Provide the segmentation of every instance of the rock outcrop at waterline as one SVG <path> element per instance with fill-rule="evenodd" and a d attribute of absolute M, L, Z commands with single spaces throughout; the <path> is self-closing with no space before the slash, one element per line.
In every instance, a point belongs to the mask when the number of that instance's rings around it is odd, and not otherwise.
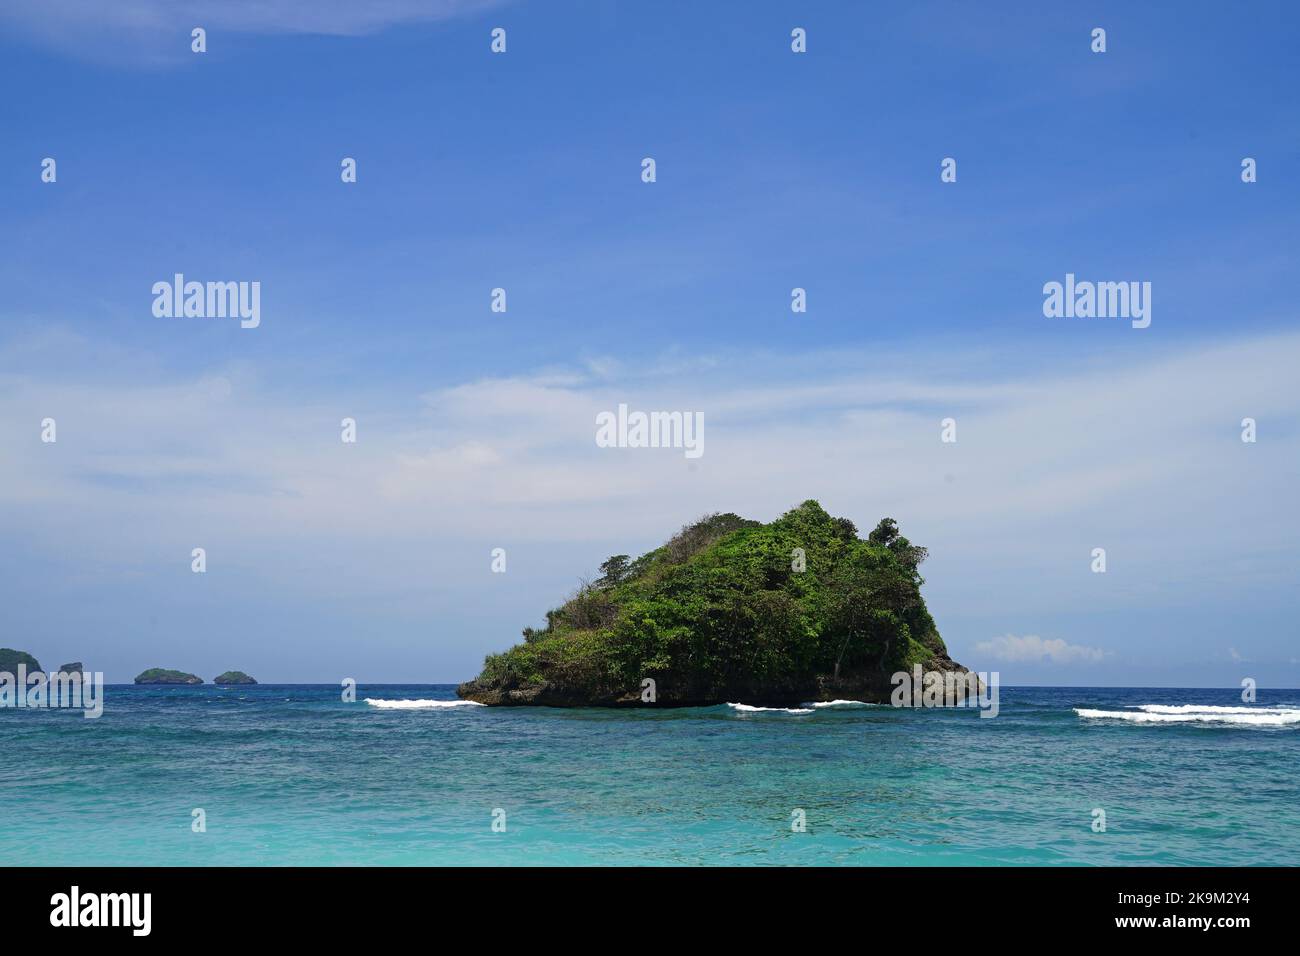
<path fill-rule="evenodd" d="M 715 514 L 686 527 L 663 546 L 633 561 L 620 554 L 603 563 L 598 580 L 584 583 L 564 605 L 547 613 L 545 628 L 524 628 L 524 643 L 487 658 L 482 674 L 458 687 L 459 697 L 488 705 L 599 706 L 704 706 L 727 702 L 789 707 L 808 701 L 848 699 L 882 703 L 890 701 L 893 674 L 920 664 L 925 671 L 968 672 L 952 661 L 921 596 L 918 568 L 928 553 L 901 536 L 893 519 L 883 519 L 865 540 L 850 519 L 832 517 L 811 499 L 767 525 L 730 514 Z"/>
<path fill-rule="evenodd" d="M 43 673 L 40 665 L 36 658 L 29 653 L 9 648 L 0 648 L 0 672 L 17 676 L 19 665 L 25 665 L 27 675 Z M 81 661 L 62 664 L 54 674 L 66 675 L 78 682 L 84 678 L 83 670 L 84 666 Z"/>

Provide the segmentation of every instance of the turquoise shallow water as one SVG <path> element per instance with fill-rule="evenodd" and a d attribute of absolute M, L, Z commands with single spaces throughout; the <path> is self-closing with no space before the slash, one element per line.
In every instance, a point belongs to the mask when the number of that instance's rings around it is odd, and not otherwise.
<path fill-rule="evenodd" d="M 1300 855 L 1300 725 L 1183 720 L 1178 709 L 1152 723 L 1080 717 L 1074 708 L 1136 714 L 1138 705 L 1243 706 L 1232 690 L 1002 688 L 1000 716 L 981 720 L 973 710 L 823 709 L 811 714 L 706 709 L 617 711 L 443 707 L 383 710 L 364 699 L 454 701 L 451 686 L 362 686 L 356 703 L 343 703 L 335 686 L 108 687 L 104 715 L 96 721 L 57 711 L 0 710 L 5 755 L 0 770 L 0 864 L 354 865 L 369 864 L 1298 864 Z M 1261 691 L 1257 708 L 1300 707 L 1300 691 Z M 207 832 L 191 832 L 193 809 L 206 811 Z M 1107 832 L 1092 832 L 1093 808 L 1105 809 Z M 795 808 L 806 812 L 807 832 L 790 829 Z M 505 810 L 505 833 L 491 830 L 495 808 Z"/>

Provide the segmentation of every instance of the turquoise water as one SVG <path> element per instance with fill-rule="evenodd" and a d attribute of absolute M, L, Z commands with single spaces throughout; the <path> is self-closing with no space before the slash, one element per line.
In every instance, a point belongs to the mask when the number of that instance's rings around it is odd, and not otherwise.
<path fill-rule="evenodd" d="M 1242 864 L 1297 865 L 1300 855 L 1300 722 L 1246 722 L 1300 706 L 1300 691 L 1262 691 L 1252 713 L 1187 714 L 1185 704 L 1243 707 L 1232 690 L 1002 688 L 1000 716 L 981 720 L 973 710 L 904 710 L 887 707 L 825 708 L 812 713 L 740 712 L 733 708 L 619 711 L 461 706 L 385 709 L 364 699 L 453 701 L 450 686 L 362 686 L 356 703 L 342 703 L 337 686 L 109 687 L 101 719 L 54 711 L 0 710 L 5 755 L 0 770 L 0 865 L 206 864 Z M 194 808 L 206 811 L 206 833 L 191 832 Z M 1093 810 L 1106 810 L 1106 833 L 1092 832 Z M 1074 708 L 1114 712 L 1127 717 L 1084 718 Z M 793 810 L 806 812 L 807 832 L 792 832 Z M 491 830 L 495 808 L 505 810 L 505 833 Z"/>

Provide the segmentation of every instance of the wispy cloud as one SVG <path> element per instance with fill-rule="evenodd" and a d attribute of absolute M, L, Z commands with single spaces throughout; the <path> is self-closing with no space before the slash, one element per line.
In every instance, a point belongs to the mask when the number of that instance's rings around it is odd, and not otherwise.
<path fill-rule="evenodd" d="M 502 5 L 507 0 L 383 0 L 379 2 L 354 2 L 350 0 L 184 0 L 10 0 L 0 7 L 0 21 L 41 43 L 80 58 L 156 67 L 179 61 L 189 55 L 190 31 L 197 26 L 208 30 L 211 44 L 221 32 L 256 34 L 304 34 L 358 36 L 405 24 L 433 22 L 470 15 Z"/>
<path fill-rule="evenodd" d="M 527 584 L 512 575 L 510 598 L 532 616 L 604 556 L 652 548 L 684 522 L 716 509 L 768 520 L 810 496 L 864 526 L 890 514 L 911 538 L 929 547 L 926 596 L 939 622 L 966 621 L 960 632 L 946 631 L 958 660 L 967 648 L 1021 662 L 1086 663 L 1122 647 L 1084 617 L 1109 613 L 1130 632 L 1147 619 L 1144 653 L 1204 659 L 1223 646 L 1210 624 L 1194 643 L 1158 622 L 1231 593 L 1234 604 L 1278 609 L 1288 599 L 1300 536 L 1300 513 L 1287 505 L 1299 466 L 1300 394 L 1289 384 L 1300 357 L 1300 334 L 1280 335 L 1119 362 L 991 383 L 963 376 L 961 354 L 936 362 L 927 355 L 715 356 L 706 363 L 620 361 L 424 388 L 392 383 L 286 381 L 275 367 L 218 367 L 189 380 L 174 381 L 149 357 L 121 353 L 95 376 L 82 373 L 99 345 L 45 333 L 41 339 L 0 349 L 0 446 L 6 449 L 0 493 L 4 549 L 67 581 L 164 574 L 201 543 L 224 569 L 237 564 L 270 607 L 319 609 L 322 594 L 344 579 L 349 600 L 445 592 L 452 608 L 500 601 L 480 559 L 494 545 L 530 550 L 552 576 Z M 705 455 L 692 461 L 675 449 L 598 448 L 595 415 L 618 405 L 705 413 Z M 1259 443 L 1241 443 L 1239 423 L 1247 415 L 1260 421 Z M 39 442 L 39 422 L 57 419 L 58 444 Z M 1048 620 L 1061 637 L 1012 636 Z M 1108 573 L 1091 573 L 1093 547 L 1108 549 Z M 357 444 L 339 441 L 344 417 L 357 419 Z M 944 417 L 957 419 L 957 444 L 939 441 Z M 971 633 L 977 621 L 1006 633 L 990 642 Z"/>
<path fill-rule="evenodd" d="M 1109 652 L 1098 648 L 1071 644 L 1062 639 L 1045 639 L 1036 635 L 1019 636 L 1008 634 L 991 640 L 977 643 L 976 650 L 999 661 L 1018 663 L 1033 662 L 1046 662 L 1054 664 L 1093 663 L 1102 661 Z"/>
<path fill-rule="evenodd" d="M 87 475 L 117 476 L 118 486 L 100 491 L 129 511 L 132 489 L 149 494 L 148 508 L 207 509 L 225 525 L 264 535 L 286 521 L 285 498 L 293 524 L 334 529 L 346 523 L 408 535 L 509 529 L 538 538 L 654 535 L 701 511 L 720 507 L 768 518 L 810 495 L 862 521 L 892 513 L 937 555 L 1066 581 L 1082 602 L 1077 575 L 1095 545 L 1109 548 L 1110 575 L 1089 576 L 1084 585 L 1110 581 L 1131 597 L 1158 599 L 1191 567 L 1214 563 L 1219 549 L 1236 553 L 1231 566 L 1215 565 L 1219 581 L 1269 583 L 1280 572 L 1268 554 L 1293 547 L 1297 514 L 1276 509 L 1296 468 L 1296 438 L 1282 424 L 1300 414 L 1300 396 L 1286 383 L 1300 356 L 1300 336 L 1284 335 L 1073 373 L 987 385 L 951 377 L 919 355 L 893 363 L 894 372 L 850 372 L 854 357 L 841 355 L 836 370 L 818 370 L 816 362 L 736 357 L 715 363 L 707 374 L 670 365 L 652 375 L 618 375 L 604 362 L 599 370 L 481 380 L 419 392 L 268 388 L 275 370 L 219 369 L 193 381 L 146 384 L 133 380 L 61 383 L 12 371 L 0 384 L 11 458 L 0 504 L 26 512 L 36 501 L 83 508 Z M 600 449 L 594 444 L 594 416 L 619 404 L 704 412 L 707 454 L 696 462 L 668 450 Z M 1216 529 L 1216 552 L 1205 551 L 1203 521 L 1232 499 L 1235 522 Z M 202 503 L 167 491 L 168 483 L 200 476 L 215 489 Z M 34 444 L 35 423 L 49 414 L 59 420 L 59 445 Z M 1255 446 L 1240 443 L 1238 423 L 1246 414 L 1259 419 L 1262 438 Z M 361 437 L 355 447 L 339 443 L 339 420 L 355 416 Z M 957 419 L 958 443 L 940 443 L 940 419 Z M 883 365 L 875 355 L 860 357 L 863 370 Z M 587 518 L 576 526 L 565 508 L 581 509 Z M 65 341 L 59 361 L 72 365 Z"/>

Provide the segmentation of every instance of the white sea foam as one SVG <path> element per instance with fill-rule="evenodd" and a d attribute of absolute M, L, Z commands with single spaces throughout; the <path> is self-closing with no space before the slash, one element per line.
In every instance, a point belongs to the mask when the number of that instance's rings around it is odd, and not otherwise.
<path fill-rule="evenodd" d="M 754 706 L 741 703 L 729 703 L 726 705 L 740 712 L 771 712 L 803 715 L 810 714 L 814 712 L 812 708 L 787 708 Z"/>
<path fill-rule="evenodd" d="M 1113 711 L 1079 708 L 1074 709 L 1079 717 L 1087 719 L 1107 719 L 1143 723 L 1216 723 L 1247 726 L 1286 726 L 1300 724 L 1300 708 L 1232 707 L 1201 705 L 1140 705 L 1138 710 Z"/>
<path fill-rule="evenodd" d="M 486 706 L 478 702 L 463 700 L 405 699 L 392 700 L 388 699 L 376 699 L 366 698 L 365 702 L 371 706 L 383 709 L 428 709 L 451 708 L 465 706 Z"/>
<path fill-rule="evenodd" d="M 877 704 L 855 700 L 837 699 L 830 701 L 822 701 L 805 703 L 803 706 L 817 709 L 830 708 L 845 708 L 872 707 L 881 706 Z"/>
<path fill-rule="evenodd" d="M 1259 707 L 1223 706 L 1192 704 L 1170 705 L 1149 705 L 1138 705 L 1138 709 L 1145 712 L 1165 714 L 1194 713 L 1252 713 L 1275 712 L 1288 712 L 1297 709 L 1291 706 L 1279 707 Z"/>

